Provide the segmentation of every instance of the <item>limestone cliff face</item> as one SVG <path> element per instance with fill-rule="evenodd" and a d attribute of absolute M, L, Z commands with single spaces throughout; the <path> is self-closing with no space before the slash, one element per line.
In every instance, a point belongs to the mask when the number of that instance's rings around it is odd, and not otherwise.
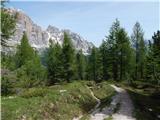
<path fill-rule="evenodd" d="M 78 34 L 70 31 L 71 30 L 61 30 L 53 26 L 49 25 L 47 29 L 45 30 L 44 30 L 30 19 L 30 17 L 25 14 L 25 13 L 20 10 L 16 9 L 8 9 L 8 10 L 11 14 L 15 14 L 17 19 L 17 24 L 16 28 L 15 35 L 10 39 L 9 44 L 10 45 L 15 47 L 18 43 L 19 44 L 21 39 L 23 35 L 24 30 L 28 36 L 29 42 L 33 48 L 34 46 L 34 48 L 39 51 L 43 51 L 43 50 L 49 47 L 49 39 L 52 39 L 53 43 L 59 43 L 61 46 L 63 42 L 63 36 L 64 31 L 67 32 L 71 39 L 74 47 L 78 50 L 82 49 L 82 50 L 84 54 L 88 54 L 93 46 L 94 45 L 90 42 L 89 42 L 83 38 Z"/>

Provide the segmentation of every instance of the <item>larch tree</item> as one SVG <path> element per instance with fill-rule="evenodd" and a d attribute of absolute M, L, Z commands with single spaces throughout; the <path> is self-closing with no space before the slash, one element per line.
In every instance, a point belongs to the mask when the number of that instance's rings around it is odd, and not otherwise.
<path fill-rule="evenodd" d="M 139 23 L 137 21 L 133 28 L 133 33 L 131 37 L 133 44 L 133 45 L 135 48 L 135 62 L 136 60 L 135 69 L 135 78 L 136 80 L 143 79 L 142 77 L 143 75 L 143 71 L 144 73 L 143 69 L 144 65 L 142 61 L 146 58 L 144 58 L 145 54 L 145 51 L 144 38 L 143 39 L 144 34 L 142 29 Z"/>

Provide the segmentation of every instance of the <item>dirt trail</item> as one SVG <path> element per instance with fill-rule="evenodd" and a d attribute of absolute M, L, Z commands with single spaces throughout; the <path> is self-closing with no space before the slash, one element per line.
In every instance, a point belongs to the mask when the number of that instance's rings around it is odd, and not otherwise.
<path fill-rule="evenodd" d="M 133 104 L 129 95 L 126 90 L 123 89 L 113 85 L 111 85 L 118 93 L 120 97 L 120 107 L 118 111 L 116 111 L 118 112 L 112 115 L 113 119 L 114 120 L 136 120 L 132 115 L 134 107 L 133 108 Z"/>
<path fill-rule="evenodd" d="M 131 100 L 127 92 L 123 89 L 114 85 L 111 85 L 111 87 L 113 87 L 117 93 L 116 95 L 112 97 L 112 101 L 110 105 L 105 107 L 104 107 L 101 111 L 100 108 L 98 108 L 101 103 L 99 99 L 95 97 L 93 92 L 87 87 L 90 91 L 91 94 L 94 99 L 96 99 L 97 103 L 97 104 L 90 112 L 90 120 L 103 120 L 108 117 L 111 116 L 112 116 L 113 120 L 135 120 L 137 119 L 133 118 L 132 114 L 133 110 L 133 105 Z M 79 120 L 83 117 L 82 115 L 76 118 L 73 118 L 73 120 Z M 118 109 L 117 107 L 118 103 L 120 105 Z M 114 113 L 115 111 L 115 109 L 117 109 L 116 113 Z"/>
<path fill-rule="evenodd" d="M 132 101 L 131 100 L 128 94 L 125 90 L 114 85 L 111 85 L 115 90 L 117 93 L 112 99 L 112 101 L 110 105 L 111 106 L 108 106 L 102 109 L 102 111 L 101 111 L 98 109 L 97 109 L 91 113 L 91 120 L 103 120 L 108 117 L 111 116 L 113 117 L 113 120 L 136 120 L 136 119 L 132 117 L 133 107 Z M 116 112 L 115 114 L 114 111 L 116 109 L 118 102 L 120 105 L 117 111 Z"/>

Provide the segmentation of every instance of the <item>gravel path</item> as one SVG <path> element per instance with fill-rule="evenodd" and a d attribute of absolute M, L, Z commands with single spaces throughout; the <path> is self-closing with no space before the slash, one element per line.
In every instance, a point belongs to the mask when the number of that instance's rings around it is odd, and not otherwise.
<path fill-rule="evenodd" d="M 102 111 L 101 111 L 98 109 L 94 110 L 91 114 L 91 120 L 103 120 L 108 117 L 112 115 L 113 119 L 114 120 L 136 120 L 136 119 L 132 117 L 133 107 L 132 101 L 131 100 L 128 94 L 125 90 L 114 85 L 110 85 L 116 90 L 117 94 L 112 98 L 112 101 L 109 107 L 108 106 L 102 109 Z M 120 108 L 115 112 L 117 113 L 114 113 L 115 108 L 116 108 L 118 103 L 120 104 Z"/>
<path fill-rule="evenodd" d="M 118 112 L 112 115 L 113 119 L 114 120 L 136 120 L 132 115 L 134 107 L 133 108 L 133 104 L 129 96 L 129 95 L 126 90 L 123 89 L 113 85 L 111 85 L 118 93 L 118 94 L 120 97 L 120 109 L 117 111 Z"/>

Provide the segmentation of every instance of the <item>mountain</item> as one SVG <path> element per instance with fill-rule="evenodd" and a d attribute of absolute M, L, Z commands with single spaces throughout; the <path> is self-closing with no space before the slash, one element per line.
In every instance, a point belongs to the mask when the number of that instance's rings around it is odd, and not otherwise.
<path fill-rule="evenodd" d="M 8 8 L 9 13 L 10 13 L 16 16 L 17 22 L 15 34 L 9 41 L 9 45 L 13 46 L 11 49 L 15 48 L 17 44 L 20 44 L 20 41 L 23 35 L 24 30 L 25 31 L 28 37 L 30 45 L 40 52 L 44 50 L 49 47 L 49 39 L 52 39 L 53 43 L 57 43 L 58 42 L 61 46 L 63 42 L 63 40 L 64 34 L 62 33 L 67 32 L 71 39 L 74 47 L 78 50 L 82 49 L 83 53 L 86 54 L 90 53 L 91 49 L 94 45 L 90 42 L 89 42 L 82 37 L 78 34 L 71 31 L 67 29 L 65 29 L 61 30 L 54 26 L 49 25 L 47 29 L 45 30 L 43 30 L 40 26 L 33 22 L 29 16 L 28 16 L 22 11 L 18 9 Z"/>

